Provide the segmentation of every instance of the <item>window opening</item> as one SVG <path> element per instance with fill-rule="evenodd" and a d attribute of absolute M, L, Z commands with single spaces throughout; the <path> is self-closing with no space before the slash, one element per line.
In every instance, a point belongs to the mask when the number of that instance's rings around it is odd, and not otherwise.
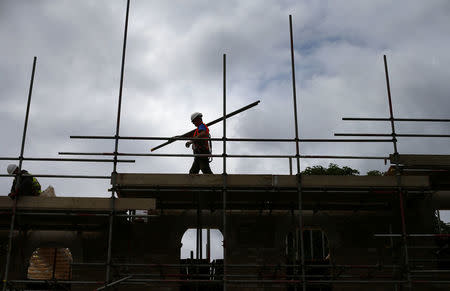
<path fill-rule="evenodd" d="M 46 247 L 44 248 L 38 248 L 33 252 L 31 257 L 30 262 L 27 273 L 27 278 L 37 280 L 71 280 L 72 274 L 71 265 L 73 261 L 71 251 L 67 248 L 50 248 Z"/>

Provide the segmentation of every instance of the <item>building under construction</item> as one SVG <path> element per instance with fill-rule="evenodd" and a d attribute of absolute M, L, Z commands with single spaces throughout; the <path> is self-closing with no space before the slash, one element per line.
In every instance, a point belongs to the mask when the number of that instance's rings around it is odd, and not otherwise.
<path fill-rule="evenodd" d="M 450 122 L 450 119 L 429 119 L 395 118 L 393 114 L 386 57 L 384 57 L 388 100 L 390 112 L 387 118 L 346 118 L 353 120 L 391 123 L 392 132 L 384 134 L 336 134 L 347 138 L 321 139 L 303 139 L 298 136 L 292 22 L 290 16 L 291 50 L 295 139 L 227 138 L 227 118 L 253 107 L 258 101 L 228 114 L 226 104 L 226 55 L 223 56 L 223 116 L 214 122 L 223 122 L 223 138 L 209 138 L 223 143 L 222 152 L 210 155 L 223 162 L 223 173 L 211 175 L 117 173 L 117 163 L 134 161 L 126 157 L 147 156 L 169 157 L 194 155 L 143 153 L 123 153 L 119 151 L 119 140 L 160 140 L 166 142 L 160 146 L 179 140 L 191 140 L 189 133 L 175 137 L 137 137 L 121 136 L 119 132 L 129 4 L 128 0 L 126 15 L 116 132 L 110 136 L 71 136 L 80 139 L 109 139 L 115 141 L 115 151 L 110 153 L 59 153 L 78 157 L 54 159 L 23 157 L 36 62 L 34 58 L 20 157 L 2 157 L 1 160 L 19 160 L 19 169 L 26 160 L 89 162 L 111 162 L 112 168 L 111 176 L 54 175 L 38 175 L 33 176 L 69 179 L 106 179 L 111 181 L 111 198 L 51 197 L 20 197 L 14 201 L 7 197 L 0 197 L 0 229 L 2 289 L 8 290 L 273 290 L 448 290 L 450 286 L 450 234 L 443 233 L 438 211 L 450 209 L 450 155 L 404 155 L 398 152 L 397 139 L 404 137 L 429 138 L 446 138 L 450 135 L 402 134 L 395 131 L 396 122 Z M 303 175 L 299 172 L 301 159 L 379 159 L 390 163 L 390 169 L 384 176 L 347 176 Z M 393 144 L 393 152 L 379 157 L 367 156 L 301 155 L 300 144 L 307 142 L 339 143 L 356 142 L 384 142 Z M 227 160 L 231 158 L 270 158 L 290 161 L 290 175 L 247 175 L 227 173 Z M 227 155 L 227 142 L 246 142 L 287 142 L 296 144 L 296 155 Z M 180 259 L 181 238 L 187 229 L 197 229 L 196 250 L 189 259 Z M 223 259 L 211 259 L 210 229 L 219 229 L 223 236 Z M 206 254 L 203 245 L 203 229 L 207 232 Z M 81 158 L 102 155 L 109 158 Z"/>

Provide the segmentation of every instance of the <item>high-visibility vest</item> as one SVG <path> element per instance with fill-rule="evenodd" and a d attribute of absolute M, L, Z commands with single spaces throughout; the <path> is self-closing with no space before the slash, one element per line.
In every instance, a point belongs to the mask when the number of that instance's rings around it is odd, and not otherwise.
<path fill-rule="evenodd" d="M 208 141 L 209 140 L 204 140 L 206 141 L 195 141 L 194 143 L 196 147 L 195 149 L 202 150 L 207 150 L 208 152 L 210 151 L 210 147 Z M 199 135 L 199 131 L 198 126 L 197 128 L 194 132 L 193 136 L 194 138 L 198 136 Z M 202 123 L 205 127 L 206 129 L 207 137 L 210 137 L 209 128 L 203 123 Z"/>
<path fill-rule="evenodd" d="M 34 176 L 33 178 L 32 187 L 33 191 L 33 195 L 37 196 L 41 194 L 41 186 L 37 179 Z"/>

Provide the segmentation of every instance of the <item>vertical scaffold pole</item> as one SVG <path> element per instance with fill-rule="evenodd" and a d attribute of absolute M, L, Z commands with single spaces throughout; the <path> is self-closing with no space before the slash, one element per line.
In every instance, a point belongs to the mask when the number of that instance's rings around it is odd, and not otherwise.
<path fill-rule="evenodd" d="M 127 0 L 127 4 L 126 13 L 124 33 L 122 57 L 120 82 L 119 93 L 118 106 L 116 127 L 115 142 L 114 158 L 113 165 L 113 171 L 111 177 L 112 190 L 111 201 L 111 209 L 109 219 L 108 245 L 108 249 L 106 267 L 106 276 L 105 280 L 107 285 L 110 281 L 111 260 L 112 246 L 113 224 L 115 210 L 115 195 L 117 191 L 116 187 L 117 185 L 116 181 L 117 177 L 117 161 L 118 147 L 119 137 L 120 123 L 121 113 L 122 95 L 123 87 L 124 71 L 126 51 L 127 38 L 128 22 L 129 14 L 130 0 Z"/>
<path fill-rule="evenodd" d="M 292 167 L 292 159 L 293 158 L 289 157 L 289 172 L 291 176 L 293 174 Z"/>
<path fill-rule="evenodd" d="M 33 60 L 32 72 L 31 77 L 29 89 L 27 105 L 24 126 L 22 139 L 21 148 L 19 159 L 19 166 L 16 185 L 16 191 L 19 184 L 20 184 L 21 174 L 23 159 L 26 137 L 28 122 L 29 113 L 33 88 L 35 72 L 37 57 L 35 56 Z M 5 271 L 3 281 L 3 286 L 2 290 L 5 291 L 7 287 L 9 271 L 10 262 L 12 249 L 12 242 L 14 231 L 16 213 L 17 203 L 19 196 L 16 196 L 13 205 L 11 221 L 9 234 L 8 239 L 8 247 L 7 251 L 6 260 Z"/>
<path fill-rule="evenodd" d="M 438 231 L 440 235 L 442 233 L 441 222 L 440 213 L 439 209 L 437 210 L 436 210 L 438 222 Z"/>
<path fill-rule="evenodd" d="M 408 287 L 412 288 L 411 284 L 412 284 L 410 273 L 409 260 L 407 241 L 406 224 L 405 219 L 404 202 L 403 191 L 401 185 L 401 176 L 398 159 L 399 157 L 395 127 L 391 94 L 390 85 L 386 55 L 383 56 L 384 64 L 386 81 L 388 100 L 390 116 L 390 120 L 392 133 L 392 137 L 394 150 L 394 157 L 395 169 L 397 184 L 397 189 L 399 197 L 399 201 L 401 220 L 402 234 L 402 238 L 404 249 L 404 261 L 405 267 L 408 283 Z"/>
<path fill-rule="evenodd" d="M 202 232 L 202 213 L 200 197 L 201 193 L 200 192 L 196 194 L 197 198 L 197 217 L 196 236 L 196 257 L 197 259 L 201 259 L 203 258 L 202 247 L 203 243 Z"/>
<path fill-rule="evenodd" d="M 226 156 L 226 54 L 223 54 L 223 117 L 224 115 L 223 122 L 223 175 L 222 173 L 223 181 L 223 187 L 222 191 L 223 197 L 223 290 L 225 291 L 227 287 L 226 280 L 227 282 L 227 230 L 226 217 L 227 183 L 227 179 Z"/>
<path fill-rule="evenodd" d="M 300 169 L 300 161 L 299 138 L 298 122 L 297 113 L 296 86 L 295 77 L 295 70 L 294 51 L 293 38 L 292 19 L 292 15 L 289 15 L 290 40 L 291 56 L 292 77 L 293 87 L 293 97 L 294 115 L 296 143 L 296 149 L 297 171 L 297 187 L 298 197 L 299 219 L 299 239 L 300 237 L 301 266 L 302 286 L 304 291 L 306 291 L 306 282 L 304 260 L 304 248 L 303 229 L 302 196 L 301 178 Z"/>
<path fill-rule="evenodd" d="M 211 260 L 211 242 L 210 233 L 210 229 L 208 226 L 207 231 L 207 237 L 206 252 L 206 256 L 208 263 L 209 264 Z"/>
<path fill-rule="evenodd" d="M 203 228 L 202 223 L 202 213 L 201 204 L 199 207 L 199 253 L 200 259 L 203 259 L 203 237 L 202 232 Z"/>

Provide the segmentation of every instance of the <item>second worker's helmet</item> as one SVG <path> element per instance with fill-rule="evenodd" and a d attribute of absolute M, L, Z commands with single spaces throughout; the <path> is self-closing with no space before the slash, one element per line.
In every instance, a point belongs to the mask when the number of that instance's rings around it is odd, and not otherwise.
<path fill-rule="evenodd" d="M 194 121 L 197 117 L 202 118 L 202 113 L 198 112 L 195 112 L 191 114 L 191 121 Z"/>
<path fill-rule="evenodd" d="M 18 166 L 15 164 L 10 164 L 7 166 L 7 170 L 8 174 L 12 175 L 16 170 L 17 168 L 18 170 Z"/>

